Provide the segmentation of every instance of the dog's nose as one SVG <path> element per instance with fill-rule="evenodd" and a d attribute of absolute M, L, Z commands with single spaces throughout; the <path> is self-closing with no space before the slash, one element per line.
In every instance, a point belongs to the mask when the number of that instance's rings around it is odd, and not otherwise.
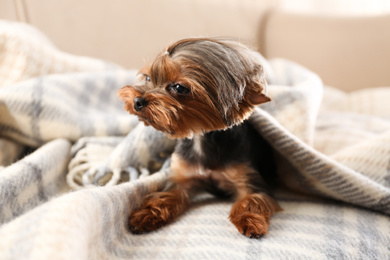
<path fill-rule="evenodd" d="M 133 99 L 134 105 L 134 109 L 138 112 L 143 108 L 147 106 L 147 100 L 143 99 L 145 98 L 139 97 L 137 97 Z"/>

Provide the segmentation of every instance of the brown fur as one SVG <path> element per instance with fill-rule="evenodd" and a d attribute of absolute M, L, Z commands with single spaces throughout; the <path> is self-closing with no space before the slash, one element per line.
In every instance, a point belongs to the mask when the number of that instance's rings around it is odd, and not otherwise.
<path fill-rule="evenodd" d="M 186 209 L 188 205 L 188 195 L 181 190 L 177 189 L 173 189 L 165 192 L 159 192 L 153 193 L 146 197 L 143 205 L 138 211 L 134 211 L 131 215 L 129 224 L 130 228 L 133 233 L 143 233 L 155 230 L 166 224 L 170 223 Z"/>
<path fill-rule="evenodd" d="M 135 212 L 130 218 L 130 223 L 133 233 L 142 233 L 154 230 L 166 224 L 170 223 L 188 207 L 190 198 L 194 194 L 199 190 L 207 187 L 210 180 L 218 183 L 218 187 L 213 187 L 227 192 L 235 197 L 236 201 L 233 206 L 229 217 L 230 221 L 235 225 L 239 232 L 246 236 L 253 238 L 258 238 L 268 233 L 269 219 L 273 213 L 282 210 L 277 202 L 271 197 L 265 193 L 255 193 L 250 184 L 248 175 L 255 172 L 245 164 L 236 164 L 223 169 L 209 170 L 203 169 L 198 165 L 190 165 L 174 153 L 172 160 L 171 165 L 172 172 L 170 179 L 171 186 L 164 192 L 159 192 L 148 196 L 140 210 Z"/>
<path fill-rule="evenodd" d="M 204 187 L 204 182 L 207 182 L 212 177 L 218 184 L 218 188 L 222 190 L 229 191 L 234 195 L 236 201 L 232 208 L 229 218 L 241 233 L 248 237 L 257 238 L 267 233 L 268 231 L 270 217 L 273 213 L 282 210 L 277 202 L 271 197 L 265 193 L 258 194 L 254 192 L 250 184 L 250 178 L 249 174 L 258 174 L 245 163 L 232 165 L 226 168 L 210 171 L 200 174 L 199 165 L 189 165 L 186 161 L 175 155 L 172 159 L 171 168 L 172 172 L 171 179 L 172 183 L 177 183 L 188 192 L 192 188 L 200 183 Z"/>
<path fill-rule="evenodd" d="M 262 193 L 264 194 L 249 194 L 235 202 L 230 213 L 229 219 L 237 228 L 239 232 L 246 236 L 253 238 L 258 238 L 263 235 L 268 233 L 269 221 L 270 217 L 273 213 L 281 210 L 280 206 L 277 203 L 274 199 L 267 195 L 268 194 Z"/>
<path fill-rule="evenodd" d="M 201 166 L 196 164 L 192 165 L 187 162 L 176 154 L 173 154 L 171 164 L 171 172 L 170 179 L 172 183 L 178 184 L 181 188 L 189 191 L 199 188 L 194 184 L 199 184 L 202 188 L 207 182 L 212 181 L 219 184 L 215 188 L 222 190 L 228 191 L 238 197 L 248 193 L 250 188 L 248 186 L 249 180 L 247 174 L 255 172 L 246 163 L 229 165 L 228 167 L 213 169 L 206 169 Z"/>
<path fill-rule="evenodd" d="M 126 102 L 126 108 L 130 113 L 138 115 L 144 122 L 167 134 L 170 138 L 179 138 L 190 137 L 195 134 L 228 128 L 232 125 L 238 124 L 249 117 L 254 105 L 268 101 L 271 99 L 262 93 L 266 86 L 262 68 L 247 52 L 250 52 L 243 46 L 231 43 L 235 46 L 228 46 L 229 44 L 213 40 L 201 39 L 187 39 L 168 47 L 168 51 L 161 53 L 151 65 L 142 69 L 139 73 L 150 75 L 150 83 L 143 80 L 136 82 L 135 86 L 125 86 L 119 92 L 119 97 Z M 238 69 L 236 63 L 228 64 L 231 71 L 242 70 L 237 75 L 233 75 L 233 79 L 226 79 L 222 77 L 217 77 L 218 72 L 204 62 L 201 56 L 194 58 L 196 51 L 182 50 L 177 46 L 195 42 L 213 42 L 215 46 L 205 46 L 210 48 L 222 45 L 232 50 L 240 49 L 239 53 L 243 55 L 235 54 L 234 58 L 244 64 Z M 174 83 L 183 84 L 191 89 L 191 96 L 183 97 L 173 95 L 167 95 L 169 84 Z M 133 109 L 133 99 L 138 96 L 143 96 L 149 103 L 148 108 L 138 112 Z M 224 85 L 224 91 L 218 91 L 218 85 Z M 213 63 L 219 63 L 224 61 L 214 60 Z M 244 78 L 239 76 L 245 74 Z M 215 59 L 224 57 L 214 57 Z"/>
<path fill-rule="evenodd" d="M 179 41 L 168 47 L 166 51 L 160 53 L 152 64 L 139 71 L 137 82 L 133 85 L 123 87 L 119 92 L 119 96 L 125 103 L 125 109 L 135 115 L 147 125 L 151 125 L 171 137 L 180 139 L 185 137 L 200 136 L 211 131 L 227 129 L 242 122 L 249 117 L 255 105 L 271 100 L 265 93 L 266 83 L 262 67 L 258 62 L 253 52 L 244 46 L 234 42 L 203 38 L 194 38 Z M 255 187 L 254 183 L 264 185 L 261 175 L 249 166 L 248 162 L 237 162 L 213 168 L 206 168 L 201 164 L 188 161 L 178 153 L 172 154 L 170 182 L 164 191 L 151 194 L 146 197 L 140 209 L 131 213 L 129 226 L 133 233 L 142 233 L 151 231 L 171 222 L 187 208 L 191 198 L 197 191 L 205 189 L 218 195 L 229 195 L 235 197 L 236 201 L 233 206 L 229 218 L 239 231 L 246 236 L 257 238 L 267 233 L 271 214 L 281 209 L 277 203 L 259 187 Z M 175 83 L 189 88 L 189 93 L 180 93 L 171 88 Z M 134 108 L 135 98 L 141 98 L 147 102 L 145 106 Z"/>

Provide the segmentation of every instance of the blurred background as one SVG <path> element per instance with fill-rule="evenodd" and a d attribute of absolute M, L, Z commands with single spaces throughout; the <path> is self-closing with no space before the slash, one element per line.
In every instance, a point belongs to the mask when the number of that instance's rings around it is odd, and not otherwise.
<path fill-rule="evenodd" d="M 108 1 L 100 0 L 0 0 L 0 19 L 24 22 L 31 24 L 43 32 L 60 50 L 74 54 L 99 58 L 116 63 L 126 68 L 137 69 L 143 66 L 168 44 L 181 38 L 197 36 L 224 36 L 233 38 L 250 45 L 268 58 L 280 57 L 292 60 L 318 73 L 325 83 L 348 91 L 361 88 L 390 85 L 390 74 L 387 70 L 390 66 L 390 1 L 386 0 L 163 0 L 112 0 Z"/>

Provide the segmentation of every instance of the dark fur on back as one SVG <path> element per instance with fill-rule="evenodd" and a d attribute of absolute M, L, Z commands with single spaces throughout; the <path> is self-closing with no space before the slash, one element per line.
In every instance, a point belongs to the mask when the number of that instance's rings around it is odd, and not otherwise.
<path fill-rule="evenodd" d="M 247 163 L 269 180 L 267 182 L 271 184 L 274 177 L 275 167 L 273 156 L 273 150 L 265 139 L 261 137 L 257 131 L 256 131 L 247 120 L 241 124 L 230 128 L 226 130 L 208 132 L 202 137 L 201 142 L 202 155 L 197 154 L 194 150 L 194 139 L 183 139 L 179 141 L 175 149 L 176 153 L 180 154 L 186 161 L 190 163 L 203 165 L 205 168 L 215 170 L 219 168 L 224 168 L 236 163 Z M 267 177 L 267 172 L 271 175 Z"/>
<path fill-rule="evenodd" d="M 176 146 L 175 153 L 179 154 L 184 160 L 191 164 L 202 165 L 207 169 L 213 170 L 224 169 L 232 165 L 245 163 L 256 171 L 249 174 L 250 184 L 254 192 L 258 192 L 265 191 L 270 193 L 276 182 L 276 167 L 272 148 L 269 144 L 253 127 L 246 119 L 242 124 L 234 126 L 226 130 L 214 131 L 206 133 L 201 139 L 201 146 L 202 154 L 198 154 L 195 150 L 194 145 L 194 139 L 181 139 Z M 213 185 L 213 180 L 209 179 L 202 182 L 207 186 L 208 191 L 216 195 L 221 195 L 225 196 L 226 192 L 220 190 L 216 190 L 216 185 Z"/>

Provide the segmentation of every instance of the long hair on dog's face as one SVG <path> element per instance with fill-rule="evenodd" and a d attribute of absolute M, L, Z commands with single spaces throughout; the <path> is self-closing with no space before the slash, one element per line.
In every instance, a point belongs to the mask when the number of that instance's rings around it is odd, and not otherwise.
<path fill-rule="evenodd" d="M 271 100 L 263 92 L 266 87 L 266 83 L 262 68 L 253 52 L 244 46 L 234 42 L 199 38 L 185 39 L 169 46 L 167 50 L 159 55 L 153 63 L 139 72 L 137 82 L 132 86 L 125 86 L 119 92 L 120 98 L 125 101 L 125 109 L 136 115 L 143 121 L 173 138 L 182 138 L 210 131 L 224 129 L 240 123 L 250 116 L 253 106 Z"/>

